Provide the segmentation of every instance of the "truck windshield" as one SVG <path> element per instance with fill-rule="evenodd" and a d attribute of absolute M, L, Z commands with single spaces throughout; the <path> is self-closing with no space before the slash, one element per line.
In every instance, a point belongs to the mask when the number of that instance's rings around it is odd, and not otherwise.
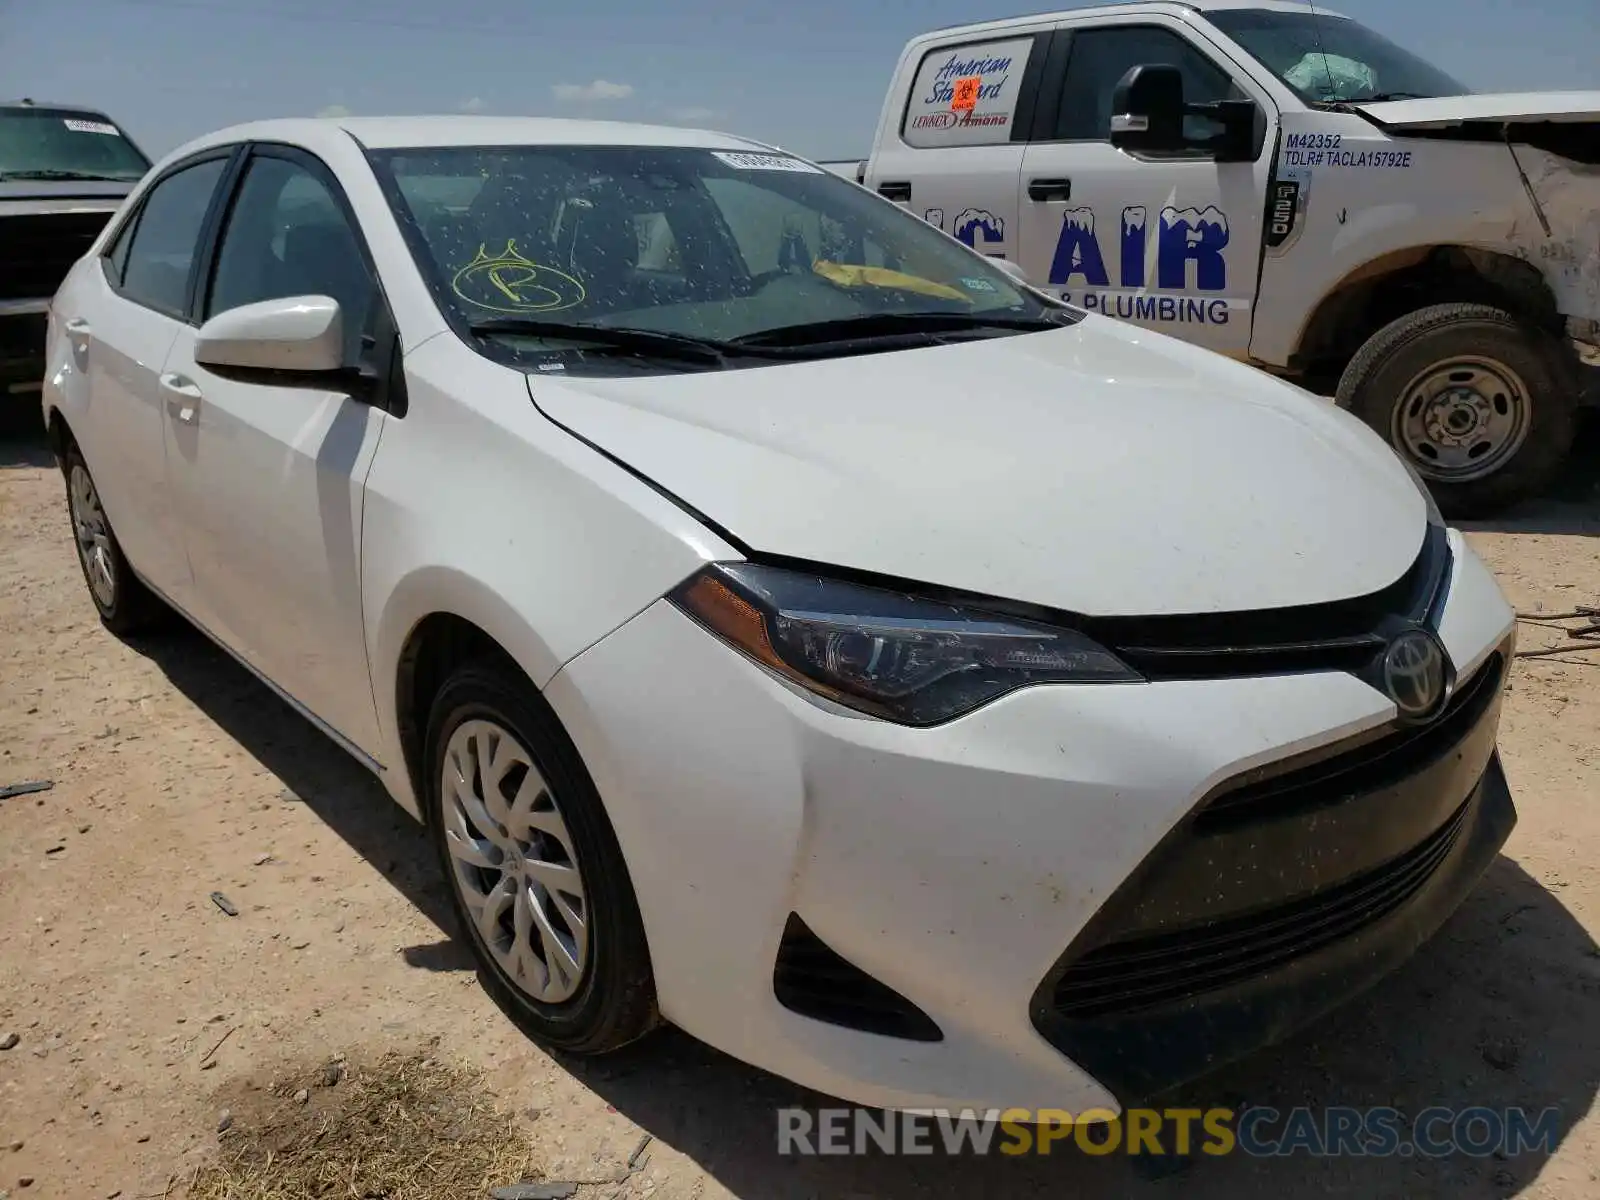
<path fill-rule="evenodd" d="M 1425 60 L 1351 19 L 1327 14 L 1255 9 L 1223 9 L 1207 13 L 1207 18 L 1310 103 L 1339 103 L 1465 95 L 1471 90 Z"/>
<path fill-rule="evenodd" d="M 139 149 L 113 124 L 100 114 L 57 109 L 26 107 L 0 107 L 0 179 L 82 179 L 139 180 L 151 165 Z"/>
<path fill-rule="evenodd" d="M 820 341 L 844 330 L 962 329 L 1002 336 L 1039 320 L 1073 319 L 952 238 L 830 172 L 784 154 L 671 147 L 545 145 L 374 150 L 370 156 L 442 309 L 459 331 L 492 341 L 503 352 L 545 351 L 560 330 L 661 335 L 708 344 L 790 337 Z M 666 337 L 606 337 L 607 345 L 668 349 Z"/>

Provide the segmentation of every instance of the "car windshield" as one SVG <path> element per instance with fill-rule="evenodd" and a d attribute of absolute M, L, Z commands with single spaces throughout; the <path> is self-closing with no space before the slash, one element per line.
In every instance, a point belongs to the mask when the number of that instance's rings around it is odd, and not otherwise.
<path fill-rule="evenodd" d="M 1348 18 L 1317 13 L 1250 9 L 1225 9 L 1209 13 L 1207 18 L 1310 103 L 1338 103 L 1467 95 L 1471 90 L 1422 58 L 1394 44 L 1376 32 Z"/>
<path fill-rule="evenodd" d="M 114 125 L 99 114 L 56 109 L 0 107 L 0 179 L 106 179 L 135 181 L 144 175 L 151 165 L 139 149 Z"/>
<path fill-rule="evenodd" d="M 424 273 L 452 324 L 496 354 L 548 353 L 560 332 L 606 330 L 605 346 L 567 367 L 618 370 L 599 358 L 681 351 L 725 350 L 732 341 L 804 344 L 813 358 L 871 339 L 1004 336 L 1043 322 L 1074 319 L 944 233 L 854 184 L 787 155 L 692 148 L 546 145 L 373 151 L 372 158 Z"/>

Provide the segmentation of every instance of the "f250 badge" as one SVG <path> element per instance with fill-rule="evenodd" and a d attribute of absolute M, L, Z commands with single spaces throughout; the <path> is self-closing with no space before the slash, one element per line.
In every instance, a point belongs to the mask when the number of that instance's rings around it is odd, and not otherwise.
<path fill-rule="evenodd" d="M 1286 168 L 1279 171 L 1269 186 L 1264 240 L 1267 251 L 1276 257 L 1287 252 L 1297 240 L 1304 225 L 1302 220 L 1308 204 L 1311 180 L 1309 171 L 1302 168 Z"/>

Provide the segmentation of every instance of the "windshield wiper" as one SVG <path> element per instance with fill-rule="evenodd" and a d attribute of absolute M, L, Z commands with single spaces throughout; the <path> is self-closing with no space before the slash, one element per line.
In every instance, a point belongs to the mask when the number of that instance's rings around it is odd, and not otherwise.
<path fill-rule="evenodd" d="M 1435 98 L 1427 94 L 1403 91 L 1379 92 L 1368 96 L 1355 98 L 1346 103 L 1358 104 L 1416 99 Z"/>
<path fill-rule="evenodd" d="M 0 181 L 9 180 L 58 180 L 128 182 L 137 177 L 90 172 L 56 169 L 31 169 L 0 172 Z"/>
<path fill-rule="evenodd" d="M 690 362 L 720 364 L 728 352 L 738 352 L 738 347 L 711 339 L 624 327 L 611 327 L 586 323 L 517 318 L 498 318 L 472 323 L 469 331 L 480 338 L 501 335 L 533 337 L 579 343 L 603 349 L 644 354 Z"/>
<path fill-rule="evenodd" d="M 1056 317 L 1024 317 L 962 313 L 885 313 L 785 326 L 723 340 L 634 328 L 523 318 L 496 318 L 473 323 L 469 332 L 482 338 L 500 335 L 545 338 L 601 349 L 708 365 L 721 365 L 730 357 L 756 357 L 780 359 L 809 357 L 806 348 L 933 334 L 990 331 L 1032 332 L 1058 328 L 1075 320 Z"/>
<path fill-rule="evenodd" d="M 729 343 L 732 348 L 797 347 L 924 334 L 975 332 L 990 330 L 1032 332 L 1060 328 L 1074 321 L 1048 316 L 1025 317 L 953 312 L 926 312 L 922 313 L 885 313 L 784 326 L 735 338 Z"/>

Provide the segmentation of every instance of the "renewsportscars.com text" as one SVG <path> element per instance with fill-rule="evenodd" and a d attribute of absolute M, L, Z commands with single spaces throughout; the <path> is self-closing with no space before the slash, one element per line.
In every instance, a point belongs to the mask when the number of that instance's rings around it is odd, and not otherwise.
<path fill-rule="evenodd" d="M 1559 1109 L 1547 1108 L 1535 1113 L 1521 1108 L 1429 1107 L 1411 1117 L 1392 1107 L 1297 1107 L 1283 1111 L 1263 1105 L 1244 1108 L 1134 1108 L 1118 1116 L 1103 1108 L 1076 1113 L 1055 1109 L 916 1113 L 855 1108 L 777 1109 L 777 1144 L 780 1155 L 1048 1155 L 1052 1153 L 1225 1156 L 1242 1153 L 1254 1157 L 1489 1157 L 1553 1152 L 1559 1138 Z"/>

